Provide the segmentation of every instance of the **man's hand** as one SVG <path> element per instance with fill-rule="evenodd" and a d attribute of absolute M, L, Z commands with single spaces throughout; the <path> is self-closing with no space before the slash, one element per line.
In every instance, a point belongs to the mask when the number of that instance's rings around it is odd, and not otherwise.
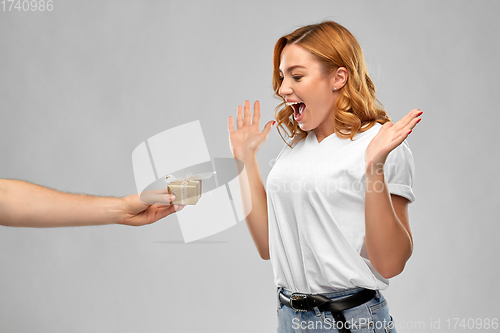
<path fill-rule="evenodd" d="M 121 199 L 124 207 L 123 220 L 119 223 L 122 224 L 132 226 L 140 226 L 153 223 L 177 211 L 181 210 L 186 206 L 169 204 L 175 199 L 175 195 L 170 195 L 165 191 L 156 191 L 155 195 L 154 204 L 148 204 L 142 201 L 138 194 L 127 196 Z"/>
<path fill-rule="evenodd" d="M 138 226 L 150 224 L 173 213 L 182 209 L 184 205 L 172 205 L 171 202 L 175 199 L 175 195 L 170 195 L 166 189 L 143 192 L 140 198 L 138 194 L 121 198 L 65 193 L 22 181 L 0 179 L 0 225 L 15 227 L 31 227 L 42 228 L 103 225 L 110 224 L 121 224 L 133 226 Z"/>

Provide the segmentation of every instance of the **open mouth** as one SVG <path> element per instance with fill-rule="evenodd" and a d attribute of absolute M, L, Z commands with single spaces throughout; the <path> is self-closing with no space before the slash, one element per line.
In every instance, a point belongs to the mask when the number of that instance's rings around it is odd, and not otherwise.
<path fill-rule="evenodd" d="M 294 111 L 294 115 L 295 119 L 299 118 L 304 110 L 305 110 L 306 106 L 304 103 L 300 102 L 294 102 L 290 103 L 287 103 L 285 104 L 292 107 Z"/>

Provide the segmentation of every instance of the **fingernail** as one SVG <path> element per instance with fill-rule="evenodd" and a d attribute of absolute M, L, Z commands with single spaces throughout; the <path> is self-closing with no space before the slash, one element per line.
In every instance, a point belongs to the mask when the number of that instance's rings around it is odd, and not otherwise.
<path fill-rule="evenodd" d="M 419 118 L 417 122 L 417 123 L 421 121 L 423 119 Z"/>
<path fill-rule="evenodd" d="M 276 121 L 273 121 L 272 125 L 275 125 L 276 123 Z"/>
<path fill-rule="evenodd" d="M 412 133 L 412 130 L 410 130 L 408 134 Z"/>

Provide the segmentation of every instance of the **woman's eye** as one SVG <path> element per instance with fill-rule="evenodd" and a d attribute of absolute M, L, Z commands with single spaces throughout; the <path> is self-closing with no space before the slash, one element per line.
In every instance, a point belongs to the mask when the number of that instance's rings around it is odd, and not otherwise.
<path fill-rule="evenodd" d="M 284 77 L 279 77 L 279 80 L 282 81 L 283 81 Z"/>
<path fill-rule="evenodd" d="M 303 77 L 301 76 L 293 76 L 293 80 L 294 78 L 297 82 L 298 81 Z"/>

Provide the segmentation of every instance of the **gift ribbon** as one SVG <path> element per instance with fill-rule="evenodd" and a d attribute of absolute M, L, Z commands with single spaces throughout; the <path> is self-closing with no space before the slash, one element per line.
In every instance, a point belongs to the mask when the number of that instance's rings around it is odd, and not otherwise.
<path fill-rule="evenodd" d="M 165 180 L 167 184 L 167 186 L 172 182 L 181 181 L 181 204 L 185 204 L 185 202 L 187 199 L 187 186 L 189 181 L 196 181 L 200 180 L 207 179 L 213 176 L 216 172 L 215 171 L 213 172 L 203 173 L 195 175 L 194 176 L 191 172 L 187 172 L 185 177 L 178 177 L 171 175 L 167 175 Z"/>

